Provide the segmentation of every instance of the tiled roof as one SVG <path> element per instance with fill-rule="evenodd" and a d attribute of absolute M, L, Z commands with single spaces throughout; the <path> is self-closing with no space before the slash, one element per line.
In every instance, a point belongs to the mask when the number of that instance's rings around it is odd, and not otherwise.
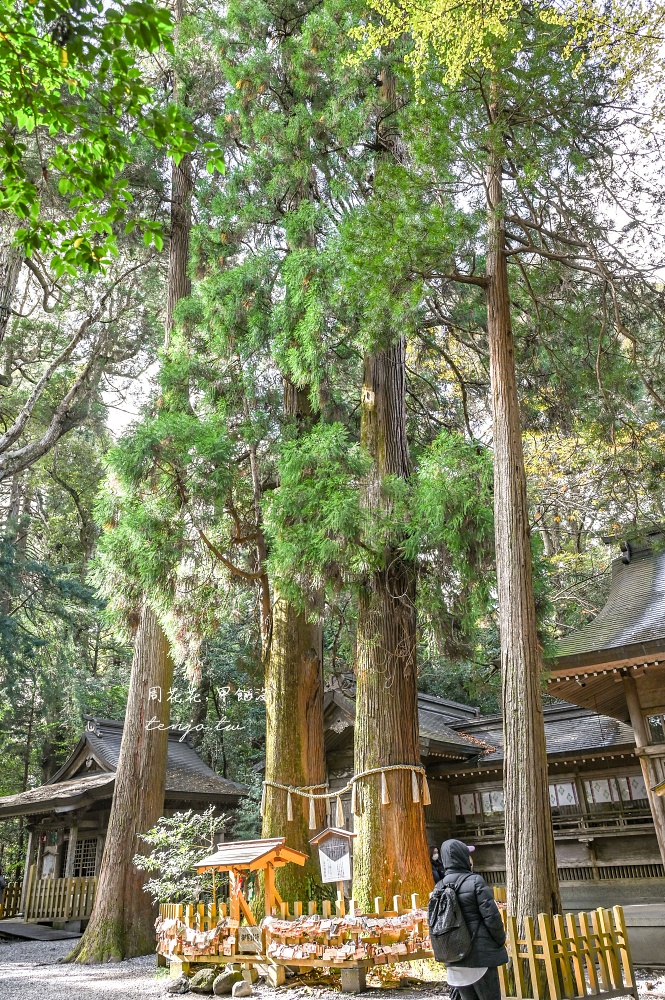
<path fill-rule="evenodd" d="M 437 696 L 432 695 L 419 692 L 418 697 L 419 710 L 425 710 L 429 709 L 436 712 L 442 718 L 448 721 L 457 721 L 463 719 L 467 719 L 476 717 L 480 715 L 480 709 L 476 706 L 470 706 Z"/>
<path fill-rule="evenodd" d="M 577 657 L 587 654 L 644 644 L 651 644 L 662 640 L 665 648 L 665 551 L 655 552 L 647 548 L 631 552 L 630 561 L 626 563 L 620 558 L 613 561 L 611 589 L 606 604 L 592 622 L 562 639 L 556 645 L 552 659 L 558 660 L 569 657 Z"/>
<path fill-rule="evenodd" d="M 33 810 L 38 813 L 57 808 L 72 807 L 91 800 L 111 796 L 115 777 L 113 773 L 97 772 L 59 783 L 55 786 L 46 784 L 20 793 L 0 798 L 0 816 L 4 815 L 8 816 L 26 814 Z"/>
<path fill-rule="evenodd" d="M 182 740 L 182 733 L 170 732 L 168 740 L 168 750 L 166 784 L 167 793 L 190 793 L 239 796 L 245 794 L 247 790 L 246 786 L 229 780 L 215 773 L 199 756 L 186 740 Z M 106 763 L 111 770 L 115 771 L 118 763 L 123 729 L 123 724 L 117 721 L 93 719 L 94 732 L 87 728 L 85 736 L 94 754 Z"/>
<path fill-rule="evenodd" d="M 634 746 L 634 735 L 631 727 L 619 721 L 576 706 L 552 705 L 543 708 L 548 756 L 574 757 L 585 753 L 622 746 Z M 502 760 L 504 755 L 503 726 L 501 715 L 480 718 L 471 725 L 458 724 L 454 727 L 464 735 L 478 739 L 493 749 L 483 754 L 479 761 L 479 765 Z"/>
<path fill-rule="evenodd" d="M 456 756 L 460 754 L 469 757 L 478 753 L 478 747 L 452 728 L 452 723 L 477 719 L 479 709 L 432 696 L 418 693 L 419 734 L 423 756 L 427 756 L 427 747 L 432 744 L 438 744 L 437 748 L 432 748 L 432 752 L 447 752 Z M 340 745 L 347 742 L 352 735 L 351 726 L 355 718 L 355 688 L 347 688 L 347 693 L 343 694 L 337 690 L 326 692 L 326 746 L 328 750 L 336 749 Z M 343 720 L 329 721 L 336 707 L 343 713 Z M 348 724 L 342 725 L 348 719 Z"/>
<path fill-rule="evenodd" d="M 444 721 L 445 716 L 442 717 L 428 706 L 423 708 L 419 699 L 418 713 L 419 721 L 419 734 L 421 740 L 434 741 L 459 746 L 461 751 L 469 751 L 470 745 L 468 740 Z M 473 753 L 477 752 L 477 748 L 472 747 Z"/>

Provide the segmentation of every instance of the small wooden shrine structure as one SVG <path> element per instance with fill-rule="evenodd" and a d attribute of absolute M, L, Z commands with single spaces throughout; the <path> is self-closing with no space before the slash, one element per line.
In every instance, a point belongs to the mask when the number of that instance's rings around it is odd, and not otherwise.
<path fill-rule="evenodd" d="M 550 692 L 558 697 L 632 725 L 635 740 L 635 753 L 640 763 L 663 865 L 665 865 L 665 799 L 659 789 L 665 787 L 665 560 L 664 535 L 655 531 L 643 538 L 620 541 L 618 557 L 613 560 L 611 589 L 604 607 L 589 624 L 561 640 L 551 661 Z"/>
<path fill-rule="evenodd" d="M 275 886 L 274 870 L 292 862 L 303 867 L 309 858 L 306 854 L 286 846 L 285 837 L 250 841 L 241 841 L 219 844 L 216 853 L 201 860 L 194 866 L 199 874 L 209 871 L 229 872 L 229 896 L 230 918 L 239 922 L 241 911 L 250 925 L 256 925 L 256 921 L 242 891 L 244 879 L 248 873 L 261 871 L 264 875 L 265 909 L 266 916 L 271 915 L 277 904 L 281 904 L 282 900 Z"/>

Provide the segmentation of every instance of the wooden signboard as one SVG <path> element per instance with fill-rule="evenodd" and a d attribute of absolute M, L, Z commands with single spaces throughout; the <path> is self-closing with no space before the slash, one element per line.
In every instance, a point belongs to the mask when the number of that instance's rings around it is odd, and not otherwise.
<path fill-rule="evenodd" d="M 332 827 L 324 830 L 309 842 L 313 845 L 318 846 L 322 883 L 342 883 L 351 879 L 351 845 L 355 834 L 342 829 Z"/>
<path fill-rule="evenodd" d="M 322 883 L 332 883 L 351 880 L 351 862 L 350 843 L 347 838 L 332 836 L 319 845 L 319 854 Z"/>

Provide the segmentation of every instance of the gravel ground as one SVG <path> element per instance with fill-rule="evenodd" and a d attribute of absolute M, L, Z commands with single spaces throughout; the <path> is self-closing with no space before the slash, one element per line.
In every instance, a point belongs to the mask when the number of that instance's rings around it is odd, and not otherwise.
<path fill-rule="evenodd" d="M 166 999 L 165 988 L 169 981 L 165 971 L 156 969 L 154 955 L 114 964 L 87 966 L 58 964 L 72 947 L 73 941 L 39 942 L 7 942 L 0 940 L 0 1000 L 140 1000 L 147 1000 L 152 997 Z M 285 1000 L 341 1000 L 340 992 L 329 985 L 309 985 L 295 977 L 279 990 L 273 990 L 259 982 L 254 989 L 256 1000 L 277 1000 L 278 995 Z M 444 983 L 414 983 L 389 990 L 394 1000 L 447 1000 L 447 990 Z M 665 976 L 662 971 L 655 972 L 636 970 L 640 1000 L 665 1000 Z M 380 985 L 370 980 L 370 987 Z"/>
<path fill-rule="evenodd" d="M 18 942 L 0 943 L 0 995 L 3 1000 L 121 1000 L 134 1000 L 165 996 L 164 988 L 168 981 L 163 972 L 157 979 L 154 955 L 114 964 L 91 966 L 57 964 L 71 949 L 75 941 L 64 940 L 51 942 Z"/>

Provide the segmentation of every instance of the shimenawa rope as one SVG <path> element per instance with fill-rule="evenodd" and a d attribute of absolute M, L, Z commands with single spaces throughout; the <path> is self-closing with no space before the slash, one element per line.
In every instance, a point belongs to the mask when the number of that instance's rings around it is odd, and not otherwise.
<path fill-rule="evenodd" d="M 345 820 L 341 796 L 351 790 L 351 813 L 358 816 L 356 784 L 359 780 L 375 774 L 381 774 L 381 805 L 390 805 L 386 771 L 407 770 L 411 772 L 412 801 L 415 803 L 421 800 L 420 788 L 417 775 L 421 773 L 423 782 L 422 801 L 424 806 L 431 804 L 431 800 L 425 770 L 421 765 L 396 764 L 366 770 L 352 777 L 346 786 L 333 792 L 329 792 L 327 783 L 304 786 L 291 786 L 267 780 L 263 782 L 261 805 L 261 816 L 265 815 L 267 787 L 287 791 L 287 821 L 293 821 L 293 813 L 292 794 L 309 799 L 309 829 L 316 829 L 315 800 L 336 798 L 336 815 L 335 822 L 338 827 L 343 827 Z M 322 787 L 327 790 L 319 794 L 314 790 Z"/>

